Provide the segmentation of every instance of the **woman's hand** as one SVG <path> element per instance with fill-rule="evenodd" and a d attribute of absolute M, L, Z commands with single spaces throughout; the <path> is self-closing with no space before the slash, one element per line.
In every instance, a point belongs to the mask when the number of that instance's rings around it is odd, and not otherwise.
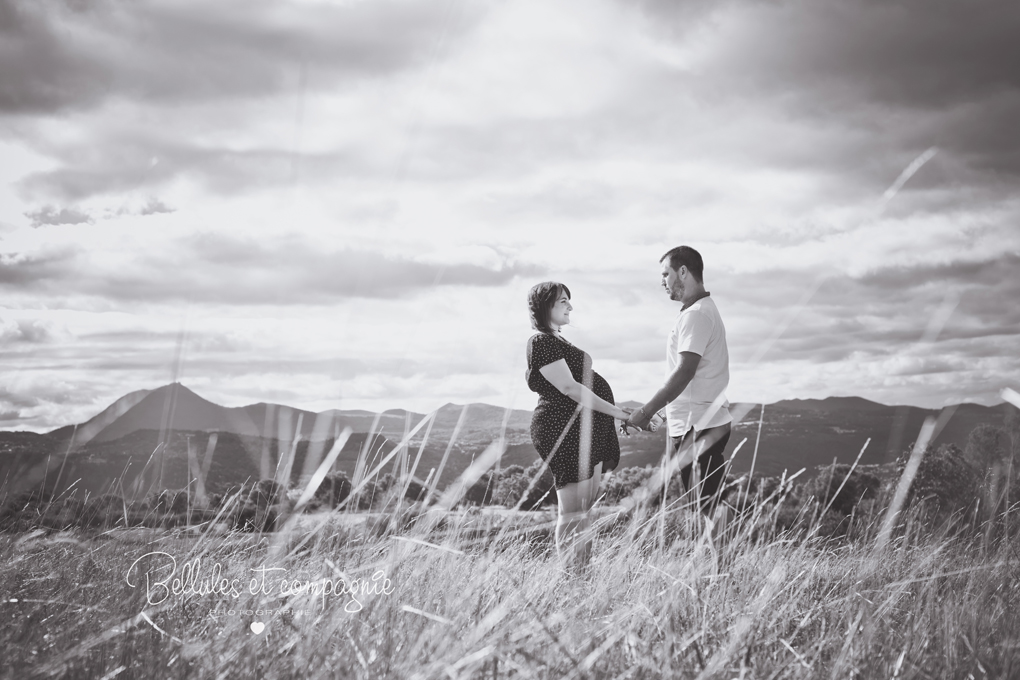
<path fill-rule="evenodd" d="M 629 436 L 630 433 L 628 427 L 628 420 L 634 409 L 630 407 L 619 407 L 623 417 L 617 417 L 617 419 L 621 421 L 619 431 L 621 434 Z"/>
<path fill-rule="evenodd" d="M 626 426 L 635 428 L 641 430 L 649 431 L 649 426 L 650 416 L 644 412 L 643 407 L 632 412 L 625 423 Z"/>

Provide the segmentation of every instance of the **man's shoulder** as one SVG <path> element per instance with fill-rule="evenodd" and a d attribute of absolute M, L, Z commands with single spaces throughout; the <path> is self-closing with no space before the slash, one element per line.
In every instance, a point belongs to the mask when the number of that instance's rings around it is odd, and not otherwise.
<path fill-rule="evenodd" d="M 714 299 L 710 294 L 706 294 L 691 305 L 690 309 L 697 309 L 703 311 L 709 311 L 718 312 L 718 308 Z"/>
<path fill-rule="evenodd" d="M 701 318 L 715 319 L 719 317 L 718 310 L 714 302 L 709 297 L 705 297 L 698 300 L 678 313 L 675 320 L 676 325 L 680 325 L 685 320 Z"/>
<path fill-rule="evenodd" d="M 692 313 L 693 315 L 707 317 L 714 321 L 722 319 L 717 305 L 711 296 L 705 296 L 694 303 L 681 313 Z"/>
<path fill-rule="evenodd" d="M 693 334 L 710 334 L 723 327 L 722 319 L 714 302 L 708 296 L 700 299 L 679 313 L 675 320 L 672 333 L 677 336 L 685 336 Z"/>

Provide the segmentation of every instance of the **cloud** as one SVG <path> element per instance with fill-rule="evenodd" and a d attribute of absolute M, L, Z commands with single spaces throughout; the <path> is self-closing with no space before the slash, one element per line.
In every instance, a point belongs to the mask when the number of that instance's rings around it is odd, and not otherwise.
<path fill-rule="evenodd" d="M 452 18 L 441 11 L 396 2 L 294 7 L 276 12 L 263 2 L 244 10 L 156 4 L 116 13 L 102 2 L 88 13 L 52 10 L 47 14 L 15 4 L 19 35 L 38 23 L 44 36 L 67 24 L 72 35 L 118 31 L 107 49 L 134 55 L 103 67 L 116 75 L 97 101 L 124 103 L 110 113 L 133 122 L 112 125 L 106 111 L 73 119 L 84 128 L 80 135 L 48 138 L 44 129 L 27 132 L 58 164 L 23 178 L 19 186 L 27 197 L 64 201 L 161 186 L 186 177 L 211 192 L 230 194 L 285 185 L 299 174 L 304 183 L 392 179 L 394 155 L 408 154 L 400 176 L 427 182 L 460 183 L 481 177 L 504 183 L 483 195 L 484 219 L 519 221 L 541 215 L 573 220 L 611 212 L 662 214 L 692 203 L 732 199 L 724 184 L 760 183 L 763 174 L 811 174 L 811 190 L 772 200 L 819 202 L 879 195 L 911 160 L 931 145 L 943 150 L 911 180 L 889 210 L 940 209 L 1012 192 L 1012 183 L 995 173 L 1020 168 L 1020 145 L 1011 131 L 1020 104 L 1011 46 L 1016 10 L 968 12 L 953 2 L 938 1 L 938 12 L 916 2 L 892 9 L 865 0 L 765 3 L 750 1 L 721 3 L 625 2 L 615 15 L 600 5 L 597 13 L 618 19 L 620 64 L 613 72 L 600 66 L 607 55 L 566 35 L 562 55 L 540 44 L 539 68 L 526 83 L 566 69 L 570 81 L 553 81 L 543 116 L 530 113 L 511 89 L 489 90 L 514 75 L 506 58 L 472 42 L 500 12 L 472 9 Z M 603 161 L 622 158 L 681 166 L 691 163 L 697 187 L 665 180 L 665 171 L 627 187 L 622 167 L 601 177 L 577 177 L 571 170 L 538 188 L 522 180 L 568 164 L 595 173 Z M 259 98 L 282 93 L 295 99 L 302 86 L 326 98 L 288 106 L 285 114 Z M 297 148 L 293 125 L 280 135 L 283 117 L 304 127 L 305 140 L 319 134 L 330 143 Z M 655 45 L 637 47 L 626 14 L 648 17 L 642 24 Z M 165 120 L 163 102 L 172 107 L 173 125 L 139 125 L 146 116 Z M 487 72 L 471 63 L 478 51 L 496 64 Z M 427 77 L 400 80 L 404 69 L 430 69 Z M 238 134 L 239 119 L 258 128 L 262 134 Z M 304 86 L 298 56 L 310 44 Z M 345 125 L 368 126 L 361 137 L 343 134 Z M 47 83 L 47 73 L 25 75 L 29 82 Z M 145 71 L 135 84 L 122 72 Z M 585 93 L 572 108 L 572 86 Z M 680 53 L 679 66 L 661 53 Z M 345 121 L 330 130 L 322 120 Z M 161 27 L 143 34 L 142 25 Z"/>
<path fill-rule="evenodd" d="M 29 218 L 31 226 L 35 228 L 46 225 L 71 225 L 87 223 L 91 224 L 95 221 L 88 213 L 72 208 L 63 208 L 59 210 L 52 206 L 45 206 L 35 211 L 27 212 L 24 215 Z"/>
<path fill-rule="evenodd" d="M 882 390 L 886 376 L 958 376 L 955 388 L 966 394 L 992 394 L 974 361 L 999 360 L 995 382 L 1007 381 L 1016 374 L 1015 363 L 1003 358 L 1016 352 L 1015 338 L 1020 337 L 1020 311 L 1006 301 L 1020 298 L 1020 256 L 1016 253 L 1002 253 L 991 257 L 940 262 L 921 262 L 909 265 L 885 264 L 856 276 L 833 271 L 802 307 L 796 306 L 814 277 L 796 271 L 772 269 L 750 273 L 718 273 L 712 280 L 711 289 L 726 323 L 734 385 L 746 382 L 748 374 L 801 371 L 806 375 L 834 375 L 829 393 L 838 385 L 856 385 L 842 393 L 866 394 L 868 389 Z M 948 301 L 956 303 L 934 341 L 922 341 L 929 325 Z M 913 383 L 888 393 L 883 399 L 908 400 Z M 786 376 L 786 390 L 807 389 L 805 381 Z M 748 362 L 783 328 L 756 366 Z M 604 351 L 615 357 L 622 342 L 612 339 Z M 774 399 L 799 395 L 794 391 L 775 391 Z M 603 357 L 602 342 L 592 346 L 593 356 Z M 949 394 L 954 387 L 952 383 L 939 388 L 939 394 Z M 863 371 L 858 377 L 851 373 L 854 365 Z M 870 379 L 876 381 L 871 388 L 864 387 Z"/>
<path fill-rule="evenodd" d="M 66 424 L 83 422 L 96 414 L 126 392 L 136 388 L 124 390 L 124 377 L 119 375 L 111 376 L 92 376 L 84 380 L 75 366 L 53 373 L 30 368 L 6 379 L 9 387 L 0 388 L 0 410 L 19 413 L 17 422 L 11 421 L 5 428 L 30 429 L 34 431 L 46 431 Z M 75 352 L 74 346 L 67 346 L 65 350 Z"/>
<path fill-rule="evenodd" d="M 792 85 L 827 96 L 824 106 L 858 105 L 869 102 L 920 109 L 939 109 L 995 97 L 1003 92 L 1020 90 L 1020 62 L 1014 44 L 1020 25 L 1020 8 L 1014 5 L 968 5 L 949 0 L 910 0 L 892 5 L 864 0 L 830 0 L 819 2 L 790 0 L 778 3 L 744 2 L 746 14 L 735 22 L 745 40 L 726 51 L 720 65 L 732 67 L 737 56 L 754 57 L 731 71 L 742 83 L 758 91 Z"/>
<path fill-rule="evenodd" d="M 168 206 L 161 201 L 155 198 L 150 198 L 146 205 L 141 209 L 140 213 L 141 215 L 164 214 L 174 213 L 176 209 Z"/>
<path fill-rule="evenodd" d="M 118 193 L 165 185 L 180 177 L 188 177 L 202 184 L 206 190 L 222 194 L 230 194 L 257 188 L 279 186 L 291 180 L 296 162 L 300 162 L 310 174 L 331 177 L 354 172 L 361 164 L 344 153 L 319 153 L 297 154 L 290 150 L 269 147 L 242 149 L 192 142 L 162 130 L 137 131 L 100 127 L 90 131 L 91 141 L 80 145 L 69 144 L 56 147 L 51 152 L 61 160 L 59 167 L 29 174 L 18 181 L 17 186 L 24 195 L 53 197 L 60 200 L 75 201 L 98 195 Z M 166 207 L 156 202 L 151 208 Z M 152 212 L 169 212 L 165 209 Z"/>
<path fill-rule="evenodd" d="M 982 260 L 970 260 L 960 259 L 948 262 L 930 262 L 911 267 L 890 267 L 880 268 L 860 278 L 863 284 L 873 288 L 902 290 L 911 289 L 928 285 L 933 281 L 949 281 L 959 284 L 993 285 L 1000 284 L 1015 286 L 1020 285 L 1020 278 L 1015 275 L 1020 265 L 1020 252 L 1006 252 L 996 257 Z"/>
<path fill-rule="evenodd" d="M 201 351 L 196 349 L 187 355 L 185 365 L 188 375 L 199 375 L 207 379 L 231 379 L 253 375 L 313 376 L 338 380 L 347 380 L 362 375 L 377 375 L 384 372 L 394 363 L 392 359 L 366 360 L 348 357 L 286 358 L 272 357 L 262 353 L 248 352 L 232 355 L 223 352 Z M 62 362 L 58 359 L 52 360 L 51 367 L 92 371 L 131 373 L 151 370 L 155 366 L 166 364 L 172 355 L 172 344 L 125 351 L 122 355 L 114 356 L 101 355 L 77 358 L 73 361 Z"/>
<path fill-rule="evenodd" d="M 157 103 L 260 96 L 299 86 L 328 89 L 413 66 L 425 58 L 440 36 L 452 28 L 442 8 L 399 0 L 366 3 L 308 4 L 286 7 L 270 1 L 210 3 L 181 1 L 125 4 L 111 0 L 88 2 L 31 2 L 27 0 L 1 0 L 0 5 L 0 58 L 7 66 L 0 88 L 0 111 L 15 113 L 48 113 L 96 106 L 112 98 L 125 97 Z"/>
<path fill-rule="evenodd" d="M 1015 338 L 1020 336 L 1017 170 L 1020 159 L 1016 8 L 909 0 L 892 6 L 867 0 L 691 0 L 523 0 L 515 3 L 293 2 L 30 2 L 0 0 L 0 59 L 11 67 L 0 85 L 0 113 L 11 152 L 0 210 L 38 223 L 94 215 L 90 229 L 2 227 L 0 294 L 12 314 L 69 329 L 66 337 L 4 324 L 5 348 L 20 368 L 7 382 L 37 380 L 24 394 L 66 390 L 75 402 L 0 406 L 57 425 L 136 388 L 168 381 L 183 317 L 190 315 L 185 376 L 228 394 L 312 394 L 324 404 L 341 392 L 362 406 L 454 401 L 511 384 L 519 389 L 527 327 L 523 293 L 540 277 L 565 280 L 577 296 L 571 338 L 588 350 L 621 398 L 641 397 L 661 382 L 663 339 L 676 309 L 660 295 L 655 257 L 681 241 L 700 248 L 729 333 L 734 397 L 765 400 L 853 393 L 886 401 L 930 404 L 953 395 L 995 401 L 995 388 L 1020 376 Z M 880 198 L 908 164 L 931 146 L 940 149 L 885 206 Z M 932 316 L 956 294 L 959 301 L 934 343 L 920 343 Z M 749 363 L 823 274 L 826 278 L 756 365 Z"/>
<path fill-rule="evenodd" d="M 62 414 L 72 415 L 68 410 L 69 406 L 75 405 L 80 401 L 86 401 L 85 395 L 91 391 L 88 387 L 78 386 L 78 389 L 70 389 L 66 383 L 47 380 L 41 382 L 24 374 L 20 374 L 7 380 L 10 387 L 0 387 L 0 411 L 3 415 L 0 419 L 10 421 L 5 427 L 30 428 L 37 431 L 66 423 L 61 418 Z M 45 418 L 40 421 L 39 414 L 46 414 Z M 85 417 L 91 417 L 94 412 Z"/>
<path fill-rule="evenodd" d="M 321 303 L 352 296 L 388 298 L 408 296 L 435 286 L 459 285 L 488 287 L 503 285 L 516 276 L 537 273 L 536 267 L 520 264 L 509 264 L 497 270 L 470 264 L 443 265 L 417 262 L 374 252 L 353 250 L 321 251 L 302 241 L 265 244 L 211 234 L 201 234 L 191 240 L 185 248 L 196 260 L 196 268 L 187 274 L 191 279 L 163 281 L 149 275 L 134 277 L 117 277 L 104 292 L 117 297 L 143 299 L 183 299 L 190 295 L 239 304 L 258 304 L 292 302 Z M 169 263 L 164 261 L 150 261 L 151 266 L 158 270 L 166 269 Z"/>
<path fill-rule="evenodd" d="M 931 297 L 959 294 L 959 301 L 953 313 L 957 318 L 962 317 L 980 325 L 981 333 L 990 334 L 1020 331 L 1020 309 L 1013 305 L 1003 305 L 1004 301 L 1020 299 L 1020 252 L 1006 252 L 996 257 L 980 260 L 958 260 L 949 262 L 925 263 L 910 267 L 886 267 L 865 275 L 859 281 L 864 288 L 863 294 L 893 297 L 909 305 L 916 305 L 920 295 Z M 966 326 L 957 329 L 950 325 L 946 330 L 947 336 L 953 336 L 954 332 L 962 333 L 965 338 L 975 330 Z"/>
<path fill-rule="evenodd" d="M 0 0 L 0 60 L 8 67 L 0 84 L 0 116 L 8 115 L 19 136 L 56 161 L 56 167 L 29 174 L 18 183 L 24 196 L 72 200 L 160 185 L 187 174 L 214 190 L 227 193 L 292 180 L 298 161 L 309 177 L 341 173 L 350 160 L 344 152 L 301 152 L 293 148 L 294 134 L 246 140 L 244 123 L 283 105 L 288 122 L 293 122 L 295 102 L 338 95 L 369 83 L 428 67 L 480 19 L 480 8 L 385 0 L 379 2 L 283 4 L 266 0 L 217 3 L 159 1 L 125 4 L 117 0 L 30 2 L 26 0 Z"/>
<path fill-rule="evenodd" d="M 498 287 L 521 275 L 534 276 L 543 272 L 539 266 L 507 261 L 494 268 L 474 264 L 422 262 L 365 250 L 324 250 L 297 236 L 266 241 L 244 239 L 208 232 L 195 235 L 122 264 L 111 271 L 105 271 L 79 251 L 71 250 L 33 255 L 20 254 L 0 255 L 0 285 L 23 291 L 27 287 L 51 294 L 67 294 L 67 285 L 73 281 L 74 293 L 122 301 L 167 301 L 200 300 L 204 302 L 249 305 L 272 304 L 328 304 L 347 297 L 388 298 L 406 297 L 441 286 Z"/>
<path fill-rule="evenodd" d="M 39 403 L 38 399 L 32 396 L 14 392 L 4 387 L 0 387 L 0 403 L 19 408 L 30 408 L 34 407 Z"/>
<path fill-rule="evenodd" d="M 48 325 L 41 320 L 22 319 L 7 321 L 0 319 L 0 345 L 18 342 L 33 344 L 45 343 L 52 338 L 52 333 Z"/>
<path fill-rule="evenodd" d="M 861 0 L 782 0 L 778 2 L 741 1 L 718 3 L 705 13 L 702 3 L 639 2 L 649 17 L 647 32 L 668 46 L 678 63 L 664 62 L 660 74 L 645 81 L 664 94 L 653 98 L 644 89 L 635 104 L 654 101 L 663 112 L 660 120 L 690 130 L 689 102 L 693 100 L 727 120 L 725 130 L 737 144 L 728 144 L 711 133 L 702 138 L 738 158 L 790 169 L 812 169 L 830 176 L 816 176 L 832 198 L 858 191 L 881 192 L 910 161 L 925 149 L 936 145 L 942 152 L 908 184 L 906 194 L 894 207 L 923 198 L 934 208 L 965 186 L 1001 198 L 1011 195 L 1020 166 L 1020 138 L 1013 131 L 1020 114 L 1020 58 L 1015 46 L 1020 27 L 1020 6 L 997 3 L 968 4 L 949 0 L 910 0 L 893 4 Z"/>
<path fill-rule="evenodd" d="M 47 249 L 35 254 L 15 253 L 0 253 L 0 287 L 6 287 L 12 290 L 24 290 L 28 288 L 36 288 L 52 282 L 64 280 L 70 276 L 70 270 L 79 250 L 75 248 L 61 248 L 59 249 Z"/>
<path fill-rule="evenodd" d="M 597 155 L 598 146 L 586 147 L 573 137 L 591 121 L 510 121 L 497 126 L 442 126 L 415 132 L 414 161 L 394 171 L 394 160 L 385 155 L 391 137 L 403 137 L 407 132 L 391 122 L 373 132 L 378 139 L 345 139 L 333 146 L 306 150 L 293 149 L 293 130 L 286 137 L 247 139 L 242 145 L 230 139 L 232 122 L 190 120 L 186 130 L 111 124 L 103 117 L 80 120 L 85 140 L 47 140 L 45 128 L 30 133 L 45 152 L 57 161 L 56 166 L 26 174 L 15 183 L 19 193 L 28 198 L 73 202 L 101 196 L 170 186 L 184 177 L 213 194 L 232 195 L 292 185 L 299 177 L 302 184 L 325 186 L 342 181 L 356 186 L 368 181 L 378 182 L 374 190 L 393 182 L 395 172 L 408 180 L 449 184 L 483 178 L 512 182 L 540 170 L 551 157 L 572 158 L 576 163 Z M 513 196 L 514 192 L 497 191 L 485 199 L 490 205 L 507 192 L 508 213 L 526 217 L 551 200 L 597 215 L 598 207 L 590 199 L 606 205 L 606 185 L 585 186 L 583 182 L 574 181 L 542 190 L 540 195 Z M 557 216 L 567 216 L 568 209 L 558 209 Z M 224 129 L 209 134 L 222 123 Z M 252 115 L 238 110 L 239 117 Z"/>

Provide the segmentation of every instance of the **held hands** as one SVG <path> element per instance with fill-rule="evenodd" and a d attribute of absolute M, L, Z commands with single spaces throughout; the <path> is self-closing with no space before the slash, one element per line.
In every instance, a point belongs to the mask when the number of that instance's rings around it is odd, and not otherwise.
<path fill-rule="evenodd" d="M 636 410 L 622 409 L 630 412 L 627 419 L 622 421 L 620 427 L 620 433 L 626 435 L 630 435 L 629 428 L 631 427 L 640 430 L 650 431 L 649 424 L 651 416 L 645 414 L 642 408 Z"/>
<path fill-rule="evenodd" d="M 634 409 L 629 407 L 621 407 L 623 406 L 617 408 L 621 411 L 623 417 L 618 417 L 617 419 L 620 423 L 619 430 L 620 434 L 628 435 L 630 434 L 627 428 L 627 424 L 628 420 L 634 411 Z"/>
<path fill-rule="evenodd" d="M 628 419 L 627 424 L 638 429 L 649 430 L 648 425 L 651 419 L 651 414 L 646 414 L 643 408 L 639 408 L 631 414 Z"/>

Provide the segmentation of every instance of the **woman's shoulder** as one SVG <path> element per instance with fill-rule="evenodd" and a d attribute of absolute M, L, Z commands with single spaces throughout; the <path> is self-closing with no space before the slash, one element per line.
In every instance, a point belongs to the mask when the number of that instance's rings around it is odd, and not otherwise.
<path fill-rule="evenodd" d="M 566 356 L 569 352 L 569 346 L 564 342 L 546 333 L 539 332 L 529 338 L 527 346 L 529 363 L 532 357 L 544 364 Z"/>
<path fill-rule="evenodd" d="M 528 341 L 529 346 L 553 344 L 559 342 L 549 334 L 541 332 L 537 332 L 531 336 Z"/>

